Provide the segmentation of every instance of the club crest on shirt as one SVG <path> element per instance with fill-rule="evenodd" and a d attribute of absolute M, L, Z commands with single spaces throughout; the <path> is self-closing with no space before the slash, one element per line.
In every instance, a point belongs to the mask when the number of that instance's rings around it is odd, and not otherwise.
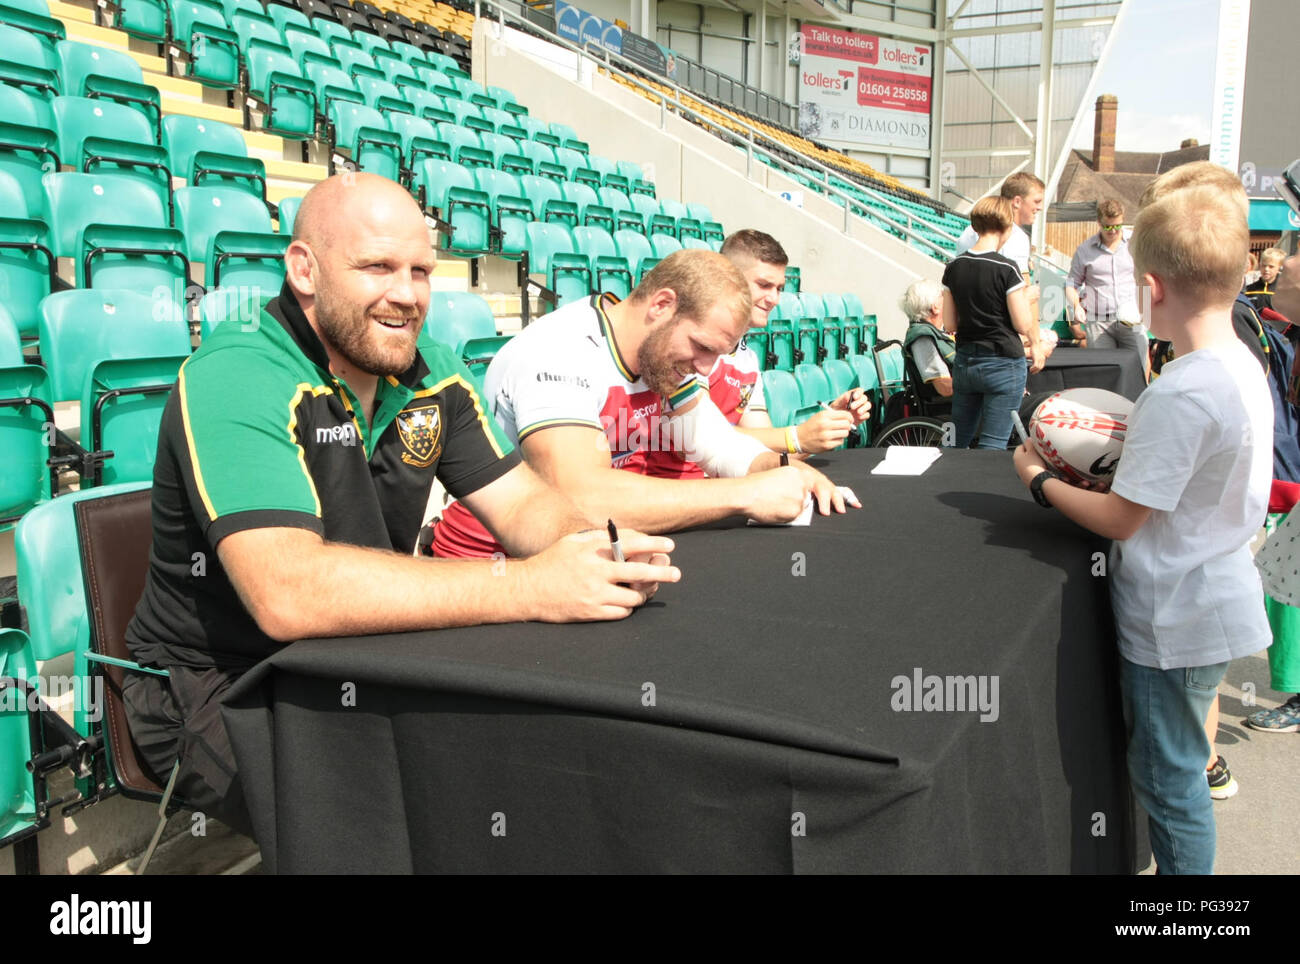
<path fill-rule="evenodd" d="M 736 411 L 745 411 L 748 405 L 756 384 L 750 384 L 745 386 L 741 387 L 739 401 L 736 407 Z"/>
<path fill-rule="evenodd" d="M 404 449 L 401 455 L 401 462 L 419 468 L 427 468 L 440 455 L 442 430 L 440 408 L 436 403 L 424 407 L 405 410 L 399 413 L 396 420 L 401 441 Z"/>

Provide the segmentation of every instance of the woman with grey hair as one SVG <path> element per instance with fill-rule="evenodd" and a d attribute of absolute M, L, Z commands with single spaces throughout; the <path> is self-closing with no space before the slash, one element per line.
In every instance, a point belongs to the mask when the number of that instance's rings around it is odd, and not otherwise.
<path fill-rule="evenodd" d="M 909 325 L 904 340 L 904 350 L 910 353 L 923 383 L 917 389 L 926 405 L 943 402 L 953 394 L 951 371 L 956 349 L 954 336 L 942 328 L 942 317 L 944 286 L 934 281 L 922 279 L 909 285 L 899 302 L 900 307 L 908 319 Z"/>

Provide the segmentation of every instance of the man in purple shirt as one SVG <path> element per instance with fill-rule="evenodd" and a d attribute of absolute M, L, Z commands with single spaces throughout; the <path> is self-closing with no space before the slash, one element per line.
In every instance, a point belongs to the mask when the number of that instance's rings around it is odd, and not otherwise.
<path fill-rule="evenodd" d="M 1112 199 L 1099 202 L 1096 210 L 1100 231 L 1080 245 L 1074 255 L 1065 292 L 1071 310 L 1072 328 L 1078 338 L 1081 329 L 1086 330 L 1087 346 L 1095 348 L 1128 348 L 1136 352 L 1147 370 L 1148 342 L 1138 306 L 1133 261 L 1123 235 L 1124 207 L 1120 201 Z"/>

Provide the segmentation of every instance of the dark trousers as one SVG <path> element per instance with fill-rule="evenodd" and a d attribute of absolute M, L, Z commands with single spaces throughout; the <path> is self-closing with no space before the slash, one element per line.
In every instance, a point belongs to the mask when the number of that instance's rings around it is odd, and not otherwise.
<path fill-rule="evenodd" d="M 169 668 L 170 678 L 138 673 L 127 673 L 122 694 L 132 736 L 141 757 L 160 785 L 164 786 L 179 756 L 180 767 L 174 792 L 189 808 L 216 818 L 241 833 L 252 836 L 251 824 L 228 735 L 220 711 L 220 701 L 241 672 L 217 669 L 199 669 L 176 666 Z"/>

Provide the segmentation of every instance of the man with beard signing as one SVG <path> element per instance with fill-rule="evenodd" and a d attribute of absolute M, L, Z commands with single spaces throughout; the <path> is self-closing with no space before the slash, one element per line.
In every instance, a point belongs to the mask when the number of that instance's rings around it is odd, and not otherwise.
<path fill-rule="evenodd" d="M 782 457 L 730 425 L 711 400 L 705 380 L 718 356 L 731 352 L 749 327 L 752 308 L 748 283 L 724 256 L 699 249 L 675 252 L 647 273 L 623 302 L 606 293 L 567 305 L 528 326 L 494 358 L 484 379 L 485 394 L 506 435 L 517 442 L 527 464 L 576 502 L 585 514 L 649 532 L 669 532 L 738 514 L 764 522 L 783 523 L 796 518 L 810 494 L 823 514 L 845 511 L 843 496 L 825 476 L 804 464 L 781 465 Z M 434 554 L 446 556 L 485 556 L 500 551 L 463 501 L 448 506 L 434 531 Z M 698 463 L 710 479 L 680 479 L 682 458 Z"/>
<path fill-rule="evenodd" d="M 623 618 L 679 572 L 667 564 L 672 541 L 623 529 L 621 541 L 628 562 L 613 562 L 608 535 L 523 463 L 484 407 L 463 364 L 442 346 L 421 356 L 415 344 L 426 315 L 435 255 L 417 203 L 398 184 L 373 175 L 350 173 L 321 182 L 304 198 L 285 259 L 286 279 L 279 296 L 266 303 L 255 325 L 225 323 L 185 362 L 163 415 L 152 495 L 153 541 L 147 585 L 126 635 L 132 654 L 142 665 L 169 669 L 170 677 L 129 673 L 123 690 L 132 733 L 153 774 L 163 783 L 179 758 L 176 793 L 189 804 L 246 831 L 249 821 L 219 702 L 240 674 L 286 643 L 304 638 L 381 633 L 521 620 L 568 621 Z M 434 477 L 475 512 L 520 561 L 496 564 L 475 561 L 435 562 L 412 555 Z"/>

